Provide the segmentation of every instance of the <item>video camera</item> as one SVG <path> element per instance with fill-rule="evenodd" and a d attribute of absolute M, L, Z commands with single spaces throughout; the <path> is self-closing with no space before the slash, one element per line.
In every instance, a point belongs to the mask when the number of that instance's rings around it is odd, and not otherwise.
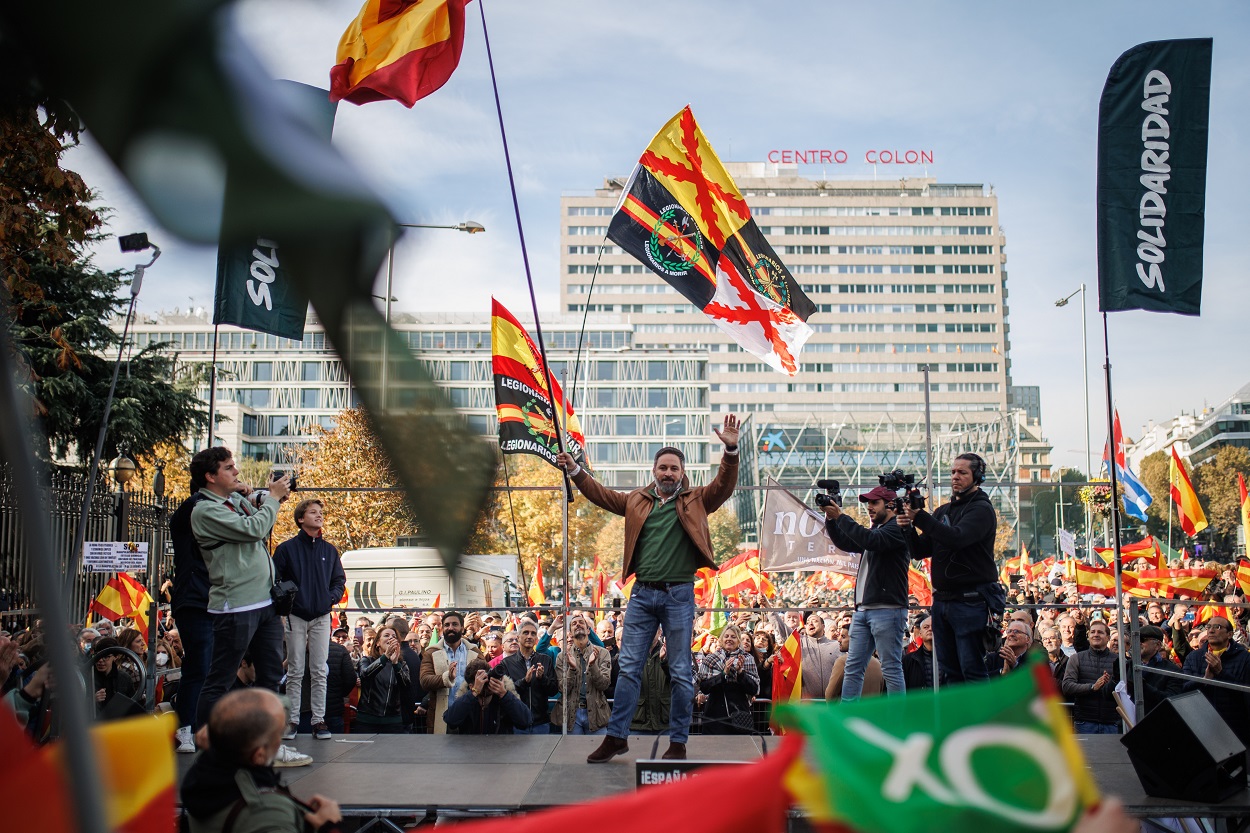
<path fill-rule="evenodd" d="M 814 498 L 817 505 L 822 508 L 831 505 L 836 505 L 840 507 L 843 505 L 843 501 L 840 489 L 840 484 L 838 480 L 821 479 L 816 482 L 817 488 L 825 490 L 825 494 L 817 493 Z"/>
<path fill-rule="evenodd" d="M 895 498 L 892 507 L 896 513 L 901 513 L 904 506 L 904 494 L 908 505 L 913 510 L 925 509 L 926 500 L 915 480 L 914 474 L 905 474 L 900 468 L 878 476 L 880 485 L 893 491 L 904 493 Z"/>

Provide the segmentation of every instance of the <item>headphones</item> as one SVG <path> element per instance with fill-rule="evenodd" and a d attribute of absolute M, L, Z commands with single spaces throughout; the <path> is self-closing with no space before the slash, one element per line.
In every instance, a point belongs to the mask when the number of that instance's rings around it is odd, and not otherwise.
<path fill-rule="evenodd" d="M 957 459 L 963 459 L 967 460 L 971 463 L 973 480 L 975 485 L 981 485 L 985 479 L 987 466 L 983 458 L 976 454 L 971 452 L 967 452 L 958 456 Z"/>

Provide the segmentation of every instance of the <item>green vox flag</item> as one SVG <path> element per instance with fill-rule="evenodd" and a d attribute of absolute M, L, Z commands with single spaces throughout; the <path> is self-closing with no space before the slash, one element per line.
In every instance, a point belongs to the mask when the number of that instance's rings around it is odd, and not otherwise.
<path fill-rule="evenodd" d="M 450 569 L 456 565 L 493 484 L 496 452 L 472 431 L 402 335 L 392 330 L 372 301 L 372 285 L 397 228 L 385 206 L 296 101 L 267 74 L 236 27 L 246 22 L 223 0 L 133 0 L 121 12 L 115 5 L 84 0 L 48 0 L 24 3 L 0 3 L 0 30 L 17 66 L 31 77 L 6 78 L 8 83 L 28 85 L 70 102 L 88 129 L 167 232 L 195 242 L 243 246 L 274 259 L 269 247 L 257 247 L 257 237 L 276 243 L 276 257 L 301 295 L 313 306 L 353 382 L 423 534 L 436 545 Z"/>
<path fill-rule="evenodd" d="M 1027 661 L 1020 669 L 988 682 L 950 686 L 937 693 L 909 693 L 906 698 L 881 697 L 840 704 L 784 705 L 776 708 L 783 727 L 807 735 L 809 754 L 786 783 L 815 822 L 829 822 L 876 833 L 927 833 L 934 830 L 1041 833 L 1066 831 L 1099 799 L 1046 662 Z"/>
<path fill-rule="evenodd" d="M 1134 309 L 1200 315 L 1212 39 L 1187 39 L 1144 43 L 1124 52 L 1113 66 L 1105 84 L 1099 108 L 1097 207 L 1099 298 L 1102 312 Z"/>
<path fill-rule="evenodd" d="M 293 281 L 281 243 L 262 229 L 255 239 L 220 244 L 218 255 L 213 323 L 233 325 L 298 341 L 303 338 L 308 301 Z M 330 143 L 337 103 L 330 101 L 328 90 L 291 81 L 277 81 L 273 91 L 289 102 L 291 117 L 303 120 L 310 132 Z M 249 198 L 248 189 L 236 188 L 227 192 L 223 212 L 228 217 L 240 212 L 238 202 Z"/>

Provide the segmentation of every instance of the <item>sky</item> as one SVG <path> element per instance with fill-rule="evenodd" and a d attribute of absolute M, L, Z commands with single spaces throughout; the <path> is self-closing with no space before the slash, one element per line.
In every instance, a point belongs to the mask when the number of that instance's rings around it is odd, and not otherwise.
<path fill-rule="evenodd" d="M 800 175 L 845 179 L 928 175 L 947 183 L 983 183 L 995 190 L 1006 240 L 1013 384 L 1041 386 L 1043 427 L 1059 464 L 1084 469 L 1086 445 L 1082 360 L 1088 354 L 1090 425 L 1095 466 L 1107 433 L 1102 317 L 1097 313 L 1095 186 L 1097 106 L 1106 74 L 1120 53 L 1143 41 L 1192 37 L 1214 37 L 1202 316 L 1192 317 L 1134 311 L 1109 315 L 1108 329 L 1115 398 L 1128 437 L 1147 423 L 1220 403 L 1247 381 L 1241 356 L 1250 292 L 1237 248 L 1250 224 L 1250 202 L 1243 198 L 1250 141 L 1250 51 L 1240 47 L 1250 30 L 1250 5 L 1243 2 L 964 2 L 665 0 L 485 0 L 485 10 L 524 234 L 540 312 L 558 309 L 560 195 L 593 191 L 608 176 L 626 176 L 657 129 L 687 103 L 724 161 L 761 161 L 776 148 L 845 148 L 847 165 L 800 167 Z M 528 310 L 529 299 L 483 34 L 481 4 L 469 4 L 463 56 L 448 84 L 409 110 L 394 102 L 339 106 L 334 142 L 404 223 L 450 224 L 474 219 L 488 228 L 485 234 L 413 229 L 395 248 L 395 310 L 487 313 L 492 294 L 515 311 Z M 180 243 L 156 223 L 89 137 L 66 157 L 111 210 L 110 232 L 147 231 L 165 254 L 146 276 L 138 307 L 145 312 L 212 306 L 216 249 Z M 237 30 L 272 75 L 325 87 L 341 33 L 360 10 L 358 0 L 243 0 L 229 13 Z M 862 161 L 866 149 L 931 150 L 932 166 L 873 166 Z M 129 268 L 135 261 L 110 241 L 97 248 L 96 264 L 104 268 Z M 1062 310 L 1053 304 L 1085 282 L 1088 349 L 1083 351 L 1080 294 Z"/>

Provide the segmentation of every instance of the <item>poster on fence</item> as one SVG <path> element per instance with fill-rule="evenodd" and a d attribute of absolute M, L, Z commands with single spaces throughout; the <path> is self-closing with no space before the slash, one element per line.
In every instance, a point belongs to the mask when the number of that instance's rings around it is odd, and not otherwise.
<path fill-rule="evenodd" d="M 146 571 L 148 567 L 148 558 L 149 544 L 145 542 L 83 542 L 82 562 L 87 571 L 97 573 Z"/>
<path fill-rule="evenodd" d="M 1076 549 L 1075 534 L 1061 528 L 1058 533 L 1061 551 L 1064 556 L 1068 558 L 1075 558 Z"/>
<path fill-rule="evenodd" d="M 826 532 L 824 515 L 810 508 L 770 477 L 760 523 L 761 569 L 766 572 L 797 571 L 825 571 L 854 576 L 858 570 L 860 554 L 847 552 L 834 545 Z"/>

